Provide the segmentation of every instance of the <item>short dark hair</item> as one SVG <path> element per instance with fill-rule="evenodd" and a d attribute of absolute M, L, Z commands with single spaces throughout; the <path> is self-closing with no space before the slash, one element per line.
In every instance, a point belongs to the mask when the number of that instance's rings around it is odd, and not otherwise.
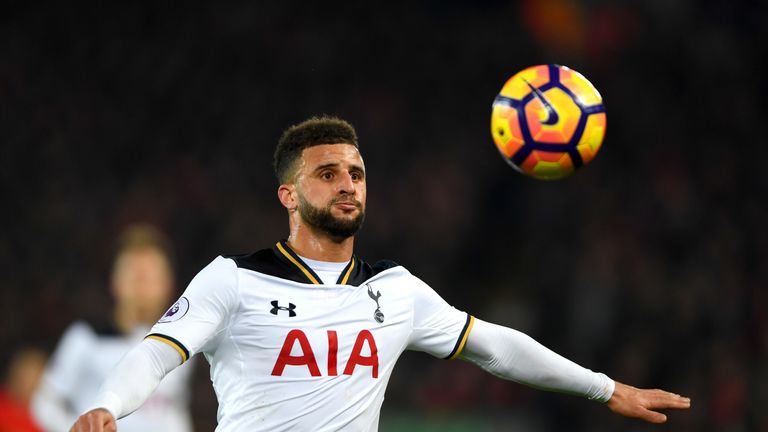
<path fill-rule="evenodd" d="M 274 169 L 278 182 L 282 184 L 287 183 L 294 173 L 295 163 L 301 156 L 304 149 L 317 145 L 328 144 L 348 144 L 358 147 L 358 139 L 354 127 L 346 121 L 332 116 L 321 116 L 310 118 L 298 124 L 291 126 L 284 131 L 278 142 L 274 155 Z"/>

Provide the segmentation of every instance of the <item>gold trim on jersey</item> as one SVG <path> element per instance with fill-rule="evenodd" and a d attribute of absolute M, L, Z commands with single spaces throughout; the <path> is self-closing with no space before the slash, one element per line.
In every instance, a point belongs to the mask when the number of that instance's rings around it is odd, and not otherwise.
<path fill-rule="evenodd" d="M 275 244 L 278 250 L 290 263 L 300 270 L 303 275 L 313 284 L 323 284 L 319 277 L 303 261 L 296 252 L 291 249 L 289 245 L 285 244 L 282 241 Z M 355 259 L 353 255 L 348 264 L 343 271 L 336 283 L 343 285 L 347 284 L 352 274 L 355 267 Z"/>
<path fill-rule="evenodd" d="M 348 269 L 346 273 L 342 279 L 340 283 L 342 285 L 346 285 L 349 278 L 355 265 L 355 264 L 354 256 L 351 261 Z"/>
<path fill-rule="evenodd" d="M 276 245 L 279 251 L 292 263 L 299 268 L 300 271 L 314 284 L 321 284 L 312 274 L 309 270 L 284 249 L 279 241 Z"/>
<path fill-rule="evenodd" d="M 181 357 L 183 363 L 188 360 L 188 351 L 176 341 L 166 336 L 158 334 L 152 334 L 145 337 L 145 339 L 153 339 L 164 343 L 172 347 L 178 352 Z"/>
<path fill-rule="evenodd" d="M 470 332 L 473 326 L 474 322 L 474 317 L 468 314 L 468 320 L 466 325 L 459 339 L 457 346 L 454 353 L 450 355 L 445 359 L 452 360 L 456 358 L 460 355 L 464 348 Z"/>

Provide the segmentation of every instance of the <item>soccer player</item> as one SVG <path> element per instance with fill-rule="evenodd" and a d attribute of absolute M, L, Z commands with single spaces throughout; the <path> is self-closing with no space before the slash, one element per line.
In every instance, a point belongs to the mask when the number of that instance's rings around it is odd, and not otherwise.
<path fill-rule="evenodd" d="M 113 313 L 114 328 L 95 328 L 83 321 L 74 323 L 65 331 L 47 367 L 40 386 L 33 399 L 33 412 L 38 423 L 48 432 L 66 431 L 95 398 L 102 383 L 121 358 L 143 339 L 149 329 L 163 313 L 172 298 L 174 279 L 165 239 L 155 228 L 144 225 L 134 225 L 125 230 L 119 242 L 111 277 L 111 289 L 115 302 Z M 122 432 L 136 432 L 162 431 L 189 432 L 193 429 L 188 409 L 189 401 L 188 385 L 192 368 L 185 365 L 169 374 L 157 390 L 134 415 L 118 422 Z"/>
<path fill-rule="evenodd" d="M 386 386 L 398 358 L 404 350 L 423 351 L 442 359 L 464 358 L 499 377 L 542 389 L 578 395 L 607 404 L 616 413 L 657 423 L 667 420 L 657 409 L 690 407 L 688 398 L 663 391 L 639 389 L 617 382 L 567 360 L 518 331 L 485 322 L 448 305 L 433 289 L 392 260 L 368 264 L 353 253 L 355 236 L 364 219 L 366 200 L 366 172 L 354 129 L 343 120 L 321 116 L 286 129 L 275 151 L 274 166 L 279 183 L 278 200 L 288 211 L 289 238 L 249 255 L 218 256 L 193 279 L 184 294 L 109 376 L 91 409 L 79 418 L 72 431 L 115 431 L 115 420 L 137 409 L 165 375 L 200 351 L 207 357 L 219 405 L 217 431 L 291 430 L 322 431 L 376 431 Z"/>

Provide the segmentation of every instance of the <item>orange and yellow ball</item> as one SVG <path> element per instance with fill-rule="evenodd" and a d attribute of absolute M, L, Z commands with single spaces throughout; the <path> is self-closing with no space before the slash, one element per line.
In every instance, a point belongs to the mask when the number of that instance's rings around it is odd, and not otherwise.
<path fill-rule="evenodd" d="M 509 79 L 494 100 L 491 119 L 491 132 L 495 143 L 502 155 L 515 169 L 534 178 L 551 180 L 566 177 L 592 160 L 602 145 L 606 127 L 606 114 L 600 93 L 583 75 L 564 66 L 550 64 L 530 67 L 518 73 Z"/>

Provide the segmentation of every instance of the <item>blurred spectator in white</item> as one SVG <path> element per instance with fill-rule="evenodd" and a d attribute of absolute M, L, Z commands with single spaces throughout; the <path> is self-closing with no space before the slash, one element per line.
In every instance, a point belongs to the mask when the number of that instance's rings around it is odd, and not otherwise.
<path fill-rule="evenodd" d="M 174 278 L 169 255 L 168 243 L 160 232 L 151 226 L 137 225 L 127 228 L 120 240 L 111 275 L 111 291 L 114 298 L 113 328 L 97 329 L 85 322 L 75 322 L 64 333 L 46 368 L 41 384 L 33 399 L 32 406 L 35 418 L 45 430 L 51 432 L 66 431 L 81 413 L 86 411 L 109 372 L 130 348 L 140 342 L 150 328 L 162 315 L 174 294 Z M 192 367 L 184 365 L 171 373 L 147 402 L 132 416 L 117 422 L 120 432 L 147 431 L 185 432 L 193 430 L 189 410 L 189 383 Z"/>

